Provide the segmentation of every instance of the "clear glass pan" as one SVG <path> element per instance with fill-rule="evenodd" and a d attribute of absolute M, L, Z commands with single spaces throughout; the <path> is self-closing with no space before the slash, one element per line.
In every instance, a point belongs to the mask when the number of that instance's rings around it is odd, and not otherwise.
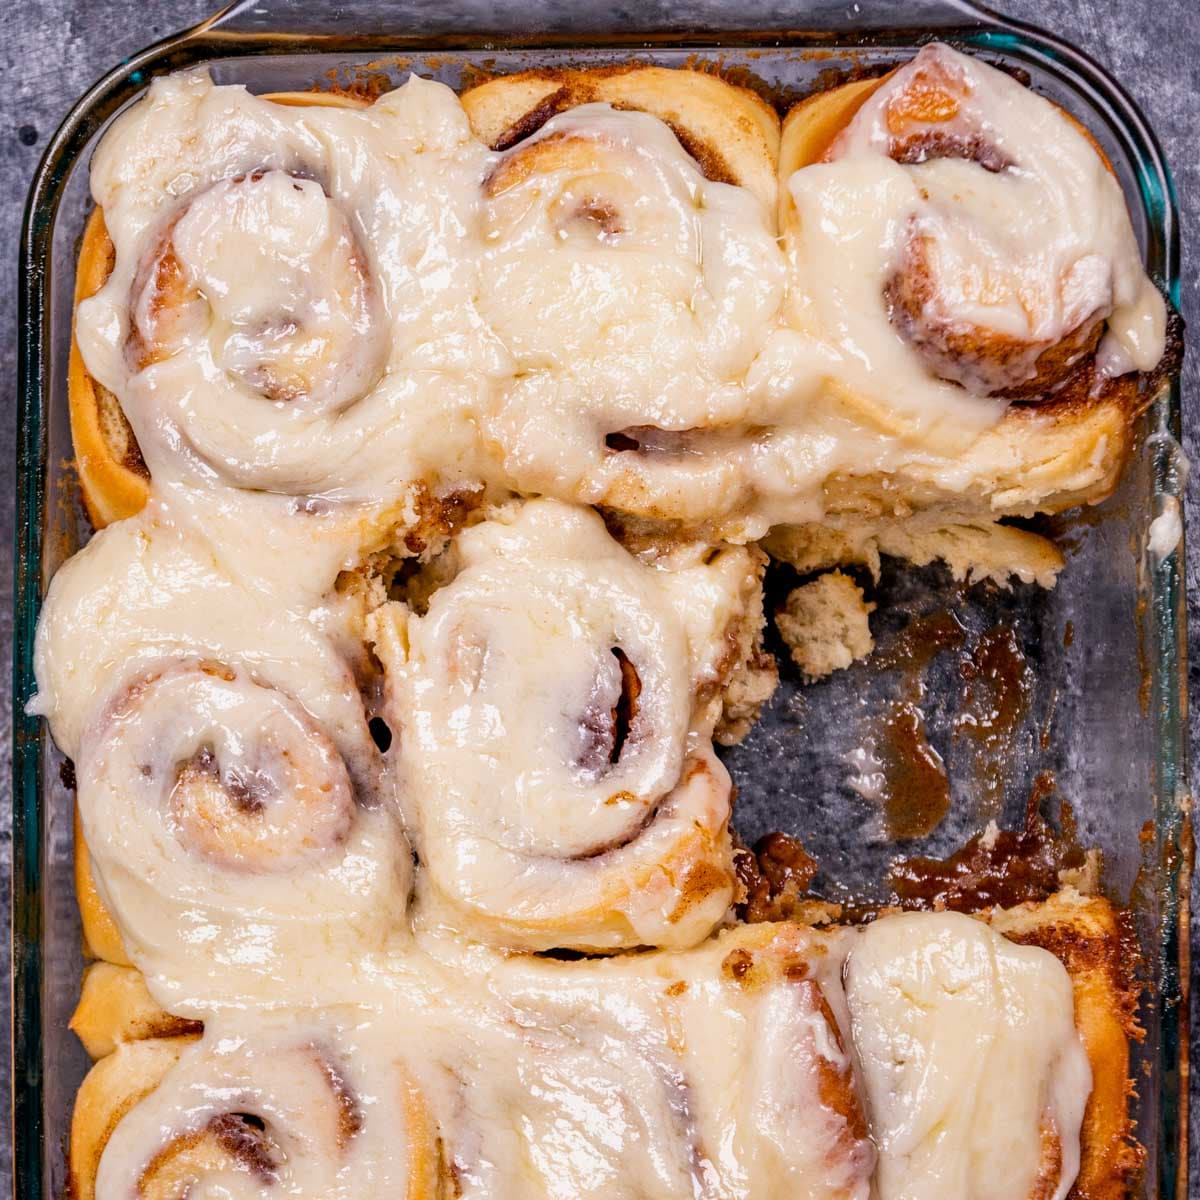
<path fill-rule="evenodd" d="M 1034 87 L 1074 113 L 1094 132 L 1121 177 L 1152 276 L 1178 304 L 1178 222 L 1171 181 L 1156 139 L 1125 92 L 1082 54 L 1045 34 L 999 18 L 963 0 L 918 0 L 904 4 L 703 0 L 683 6 L 500 6 L 456 0 L 398 6 L 359 0 L 334 6 L 298 0 L 237 3 L 195 29 L 149 48 L 112 71 L 81 99 L 49 145 L 30 193 L 21 247 L 16 611 L 14 669 L 13 1156 L 16 1200 L 61 1196 L 70 1105 L 87 1060 L 65 1025 L 78 994 L 81 966 L 71 855 L 72 796 L 59 779 L 59 758 L 40 723 L 22 714 L 33 689 L 32 645 L 40 603 L 51 574 L 89 535 L 71 475 L 66 383 L 75 247 L 87 213 L 87 159 L 106 123 L 159 73 L 204 64 L 220 82 L 244 82 L 254 91 L 301 89 L 324 83 L 398 82 L 411 70 L 458 85 L 467 71 L 628 60 L 721 63 L 783 98 L 815 89 L 839 70 L 896 61 L 934 35 L 1026 73 Z M 1190 855 L 1185 748 L 1186 712 L 1182 548 L 1160 561 L 1145 548 L 1148 524 L 1183 488 L 1178 378 L 1169 381 L 1144 417 L 1140 449 L 1103 518 L 1055 523 L 1070 550 L 1068 567 L 1056 591 L 975 589 L 954 595 L 964 623 L 975 632 L 1001 621 L 1012 628 L 1033 670 L 1033 696 L 1016 740 L 999 811 L 1013 824 L 1037 773 L 1051 769 L 1077 815 L 1083 840 L 1104 849 L 1109 892 L 1132 908 L 1146 959 L 1145 1041 L 1136 1049 L 1138 1133 L 1149 1154 L 1141 1196 L 1187 1197 L 1186 1108 L 1186 903 Z M 896 848 L 871 837 L 865 807 L 845 786 L 844 744 L 855 710 L 887 694 L 888 680 L 863 664 L 801 694 L 796 679 L 787 679 L 761 727 L 727 759 L 740 787 L 739 827 L 748 838 L 773 827 L 801 834 L 833 878 L 869 894 Z M 951 594 L 944 574 L 891 571 L 880 584 L 880 612 L 912 613 Z M 982 810 L 958 798 L 968 783 L 956 777 L 954 816 L 914 850 L 940 854 L 980 827 Z M 949 672 L 933 672 L 926 700 L 932 737 L 953 718 L 954 683 Z"/>

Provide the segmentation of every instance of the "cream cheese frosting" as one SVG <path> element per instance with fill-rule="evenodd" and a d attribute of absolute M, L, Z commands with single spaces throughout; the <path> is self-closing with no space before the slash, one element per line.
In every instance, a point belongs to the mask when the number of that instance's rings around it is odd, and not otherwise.
<path fill-rule="evenodd" d="M 707 180 L 662 120 L 598 103 L 575 107 L 500 155 L 474 141 L 458 100 L 443 86 L 415 78 L 369 107 L 285 107 L 193 74 L 161 80 L 108 134 L 93 164 L 93 188 L 117 250 L 109 282 L 78 308 L 77 337 L 90 373 L 121 400 L 151 466 L 296 494 L 379 499 L 417 478 L 491 479 L 505 486 L 702 525 L 740 541 L 760 536 L 773 523 L 820 520 L 830 477 L 911 471 L 953 493 L 986 468 L 968 453 L 1006 415 L 999 385 L 1028 379 L 1039 351 L 1102 321 L 1101 373 L 1150 369 L 1163 353 L 1165 304 L 1145 275 L 1120 188 L 1093 143 L 1061 110 L 991 67 L 933 45 L 871 96 L 825 157 L 785 180 L 793 217 L 782 253 L 763 201 L 745 189 Z M 888 121 L 929 71 L 958 98 L 958 112 L 907 128 L 906 136 L 936 148 L 896 162 Z M 899 321 L 894 283 L 914 275 L 926 281 L 922 323 Z M 977 327 L 1013 345 L 994 362 L 963 350 L 964 330 Z"/>
<path fill-rule="evenodd" d="M 484 401 L 483 377 L 506 368 L 507 355 L 469 302 L 479 289 L 474 187 L 490 156 L 474 139 L 455 95 L 442 85 L 415 77 L 368 108 L 289 107 L 254 97 L 239 86 L 215 87 L 203 72 L 161 78 L 108 132 L 92 163 L 92 188 L 115 248 L 115 266 L 103 289 L 79 305 L 75 336 L 91 374 L 120 399 L 152 472 L 215 473 L 240 486 L 379 501 L 429 472 L 470 468 L 473 427 Z"/>
<path fill-rule="evenodd" d="M 728 646 L 728 627 L 744 612 L 743 580 L 755 573 L 749 551 L 730 547 L 707 562 L 678 567 L 644 565 L 615 542 L 595 512 L 540 499 L 512 509 L 463 532 L 454 544 L 454 573 L 419 616 L 399 605 L 377 617 L 375 647 L 387 670 L 390 718 L 399 738 L 398 790 L 422 861 L 422 908 L 469 932 L 530 949 L 693 944 L 720 922 L 733 898 L 733 863 L 728 831 L 731 782 L 711 749 L 715 712 L 702 698 L 721 682 L 719 659 Z"/>
<path fill-rule="evenodd" d="M 447 1177 L 462 1197 L 808 1197 L 991 1196 L 1002 1166 L 1029 1196 L 1052 1142 L 1059 1157 L 1046 1195 L 1064 1197 L 1074 1176 L 1089 1072 L 1073 1023 L 1069 979 L 1055 959 L 948 913 L 884 918 L 863 932 L 722 926 L 735 897 L 728 776 L 711 748 L 723 689 L 745 656 L 747 619 L 761 620 L 761 555 L 741 545 L 779 520 L 819 520 L 827 477 L 912 466 L 962 486 L 962 454 L 1005 416 L 993 377 L 939 378 L 887 312 L 887 288 L 915 228 L 937 244 L 933 273 L 967 283 L 941 299 L 976 322 L 1040 345 L 1103 318 L 1106 369 L 1149 368 L 1162 352 L 1162 303 L 1144 278 L 1119 190 L 1088 140 L 1046 102 L 944 48 L 923 52 L 966 82 L 965 122 L 1004 157 L 995 172 L 958 157 L 896 163 L 881 144 L 894 82 L 864 107 L 829 161 L 799 170 L 788 184 L 800 228 L 785 256 L 760 198 L 706 178 L 663 121 L 603 105 L 581 105 L 501 155 L 477 141 L 453 92 L 417 77 L 368 107 L 290 109 L 193 73 L 163 79 L 113 124 L 93 162 L 92 185 L 116 252 L 109 282 L 77 309 L 77 339 L 90 373 L 121 400 L 153 477 L 144 511 L 101 532 L 54 577 L 38 629 L 36 711 L 78 767 L 79 805 L 99 890 L 157 1001 L 207 1025 L 161 1086 L 119 1123 L 100 1164 L 100 1197 L 137 1195 L 151 1179 L 226 1195 L 434 1194 Z M 427 571 L 429 589 L 401 597 L 401 547 L 429 500 L 466 491 L 481 508 Z M 635 553 L 590 505 L 703 524 L 712 538 Z M 338 582 L 378 554 L 389 561 L 371 581 L 372 616 Z M 572 964 L 509 950 L 631 950 L 664 949 Z M 369 725 L 371 689 L 383 689 L 392 745 L 380 750 Z"/>
<path fill-rule="evenodd" d="M 759 926 L 726 933 L 696 950 L 576 964 L 490 957 L 455 944 L 392 973 L 390 993 L 315 1013 L 269 1010 L 213 1018 L 165 1081 L 119 1125 L 101 1160 L 97 1195 L 153 1194 L 165 1180 L 231 1188 L 230 1194 L 375 1195 L 390 1188 L 414 1196 L 441 1196 L 443 1186 L 465 1197 L 577 1197 L 700 1196 L 761 1200 L 798 1195 L 817 1200 L 867 1199 L 874 1156 L 853 1086 L 851 1060 L 834 1006 L 841 1007 L 836 942 L 799 928 Z M 455 970 L 470 972 L 471 989 L 453 980 Z"/>

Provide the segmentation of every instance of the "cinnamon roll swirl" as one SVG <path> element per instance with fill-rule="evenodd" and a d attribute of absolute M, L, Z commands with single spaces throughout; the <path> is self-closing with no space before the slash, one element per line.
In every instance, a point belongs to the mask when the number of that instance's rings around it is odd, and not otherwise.
<path fill-rule="evenodd" d="M 457 541 L 451 579 L 431 595 L 423 615 L 394 605 L 377 623 L 376 648 L 387 670 L 390 720 L 399 742 L 400 789 L 421 864 L 417 880 L 422 909 L 472 936 L 514 947 L 595 949 L 695 943 L 722 918 L 733 892 L 728 777 L 709 746 L 738 635 L 732 632 L 757 593 L 758 563 L 743 548 L 720 549 L 682 569 L 642 564 L 612 540 L 594 512 L 537 500 L 465 531 Z"/>
<path fill-rule="evenodd" d="M 87 379 L 76 379 L 81 428 L 106 393 L 118 398 L 150 473 L 220 480 L 248 489 L 379 499 L 460 463 L 471 472 L 470 424 L 481 403 L 483 375 L 503 360 L 470 308 L 474 276 L 468 207 L 487 152 L 474 141 L 452 92 L 416 78 L 371 106 L 257 99 L 238 88 L 215 88 L 205 75 L 192 74 L 154 81 L 147 99 L 122 116 L 106 136 L 92 168 L 92 190 L 112 240 L 111 270 L 104 285 L 77 305 L 75 335 Z M 431 402 L 439 407 L 441 438 L 430 445 L 425 421 Z M 99 247 L 104 229 L 97 223 L 92 236 Z M 435 260 L 444 265 L 434 273 L 421 264 Z"/>
<path fill-rule="evenodd" d="M 489 285 L 480 297 L 481 311 L 512 356 L 515 378 L 505 384 L 487 430 L 518 490 L 608 506 L 639 514 L 697 522 L 736 503 L 740 470 L 720 450 L 738 442 L 754 418 L 742 381 L 782 301 L 783 267 L 772 228 L 777 120 L 758 98 L 708 75 L 652 68 L 505 77 L 464 93 L 463 104 L 478 132 L 502 152 L 483 182 L 483 269 Z M 549 421 L 557 431 L 554 440 L 542 436 Z"/>
<path fill-rule="evenodd" d="M 338 515 L 281 518 L 279 510 L 263 497 L 245 497 L 245 504 L 173 504 L 156 497 L 137 518 L 103 530 L 55 573 L 40 615 L 34 654 L 39 690 L 29 707 L 47 718 L 57 746 L 78 764 L 83 735 L 114 691 L 134 675 L 169 656 L 253 665 L 257 674 L 294 698 L 321 723 L 345 753 L 357 758 L 370 752 L 352 637 L 350 604 L 336 593 L 336 575 L 344 556 L 356 554 L 359 533 Z"/>
<path fill-rule="evenodd" d="M 230 1196 L 278 1195 L 326 1198 L 382 1194 L 427 1199 L 439 1194 L 428 1187 L 433 1148 L 419 1094 L 378 1037 L 322 1019 L 298 1020 L 296 1014 L 251 1020 L 183 1048 L 156 1081 L 163 1055 L 155 1055 L 151 1070 L 138 1061 L 155 1042 L 124 1046 L 127 1071 L 113 1071 L 107 1059 L 93 1069 L 94 1089 L 120 1118 L 101 1131 L 92 1119 L 76 1143 L 99 1142 L 94 1194 L 100 1200 L 119 1197 L 177 1197 L 215 1188 Z"/>
<path fill-rule="evenodd" d="M 778 184 L 775 168 L 779 142 L 779 122 L 772 108 L 754 93 L 705 71 L 630 64 L 610 67 L 526 71 L 497 77 L 464 90 L 460 99 L 477 136 L 492 150 L 505 152 L 533 134 L 555 116 L 587 104 L 607 104 L 618 110 L 648 113 L 669 127 L 678 141 L 711 180 L 744 187 L 770 207 L 776 203 Z"/>
<path fill-rule="evenodd" d="M 789 259 L 788 325 L 759 365 L 778 406 L 800 405 L 806 422 L 789 436 L 798 459 L 821 450 L 811 516 L 776 510 L 776 521 L 797 526 L 792 558 L 817 558 L 832 536 L 854 547 L 870 544 L 923 561 L 939 556 L 960 564 L 959 575 L 1019 575 L 1051 583 L 1058 568 L 1056 551 L 994 525 L 998 518 L 1054 511 L 1101 499 L 1113 489 L 1132 444 L 1132 421 L 1144 404 L 1165 344 L 1165 304 L 1145 272 L 1119 184 L 1093 139 L 1066 113 L 993 68 L 936 43 L 884 78 L 848 84 L 805 100 L 786 117 L 781 147 L 780 225 Z"/>
<path fill-rule="evenodd" d="M 84 503 L 93 525 L 99 529 L 116 520 L 131 516 L 143 507 L 148 495 L 149 472 L 132 428 L 116 396 L 92 377 L 85 364 L 73 333 L 69 363 L 68 396 L 75 464 Z M 76 310 L 81 302 L 100 290 L 113 271 L 115 250 L 104 221 L 102 208 L 94 208 L 84 229 L 77 262 L 74 301 Z M 317 105 L 359 108 L 363 102 L 349 96 L 311 93 L 274 93 L 263 98 L 274 103 L 302 107 Z"/>
<path fill-rule="evenodd" d="M 1046 102 L 1031 105 L 1025 88 L 973 59 L 934 44 L 877 85 L 855 90 L 851 100 L 859 109 L 822 155 L 822 161 L 836 162 L 881 152 L 894 163 L 914 167 L 922 191 L 883 292 L 890 321 L 932 373 L 973 393 L 1034 401 L 1053 392 L 1097 349 L 1108 321 L 1112 332 L 1107 365 L 1147 371 L 1157 364 L 1163 338 L 1163 304 L 1144 273 L 1117 185 L 1103 152 L 1084 128 Z M 1021 215 L 1017 223 L 996 219 L 1002 202 Z M 1032 125 L 1022 130 L 1012 110 L 1016 105 Z M 938 170 L 920 169 L 936 161 Z"/>
<path fill-rule="evenodd" d="M 1096 142 L 1069 115 L 1001 72 L 937 43 L 884 78 L 853 84 L 814 96 L 790 113 L 780 166 L 787 184 L 781 195 L 781 224 L 792 247 L 801 293 L 814 307 L 813 319 L 838 322 L 846 342 L 867 350 L 872 369 L 885 371 L 901 421 L 921 423 L 919 413 L 902 411 L 921 398 L 938 398 L 951 413 L 970 411 L 967 398 L 923 382 L 922 375 L 950 382 L 969 397 L 1046 400 L 1090 364 L 1099 372 L 1099 383 L 1126 372 L 1152 370 L 1164 350 L 1165 305 L 1145 274 L 1120 187 Z M 821 221 L 835 203 L 849 206 L 869 226 L 861 232 L 869 264 L 859 250 L 838 285 L 804 286 L 824 269 L 829 254 L 848 251 L 840 224 Z M 864 376 L 852 390 L 885 395 Z M 1099 364 L 1093 362 L 1102 337 L 1106 338 Z"/>
<path fill-rule="evenodd" d="M 141 673 L 109 702 L 84 735 L 78 760 L 80 812 L 102 899 L 113 914 L 131 958 L 155 982 L 159 996 L 187 1001 L 223 986 L 260 987 L 285 965 L 292 978 L 319 977 L 325 953 L 353 963 L 384 944 L 403 919 L 409 880 L 406 842 L 391 814 L 373 795 L 373 764 L 348 759 L 297 701 L 240 669 L 205 660 L 168 660 Z M 193 946 L 207 948 L 198 962 Z"/>

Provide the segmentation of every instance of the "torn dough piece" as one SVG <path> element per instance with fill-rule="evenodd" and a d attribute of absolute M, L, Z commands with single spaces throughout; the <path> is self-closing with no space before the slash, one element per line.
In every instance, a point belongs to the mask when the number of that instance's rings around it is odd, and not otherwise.
<path fill-rule="evenodd" d="M 833 571 L 795 589 L 789 595 L 784 608 L 776 614 L 776 623 L 794 661 L 807 680 L 816 680 L 848 667 L 853 662 L 870 654 L 874 647 L 868 619 L 875 605 L 866 601 L 863 592 L 849 576 L 840 571 Z"/>
<path fill-rule="evenodd" d="M 1047 538 L 1024 528 L 985 521 L 931 521 L 927 515 L 913 514 L 906 518 L 871 523 L 855 522 L 843 525 L 777 526 L 760 545 L 774 558 L 788 563 L 804 573 L 840 565 L 859 564 L 867 567 L 874 578 L 879 579 L 881 554 L 904 559 L 919 567 L 942 560 L 955 580 L 973 583 L 990 580 L 1006 588 L 1014 579 L 1048 588 L 1053 587 L 1064 564 L 1062 552 Z"/>

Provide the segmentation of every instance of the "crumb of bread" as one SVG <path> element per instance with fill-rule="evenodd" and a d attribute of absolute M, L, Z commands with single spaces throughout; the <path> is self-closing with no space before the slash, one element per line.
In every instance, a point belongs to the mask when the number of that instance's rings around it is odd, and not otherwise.
<path fill-rule="evenodd" d="M 776 614 L 776 623 L 793 659 L 807 680 L 822 678 L 870 654 L 874 647 L 868 619 L 875 606 L 865 600 L 863 592 L 850 577 L 839 571 L 833 571 L 793 590 L 788 597 L 785 607 Z"/>
<path fill-rule="evenodd" d="M 725 746 L 737 745 L 745 738 L 758 719 L 763 706 L 769 701 L 778 684 L 778 672 L 774 657 L 758 645 L 741 661 L 730 678 L 722 697 L 722 711 L 714 736 L 718 743 Z"/>

